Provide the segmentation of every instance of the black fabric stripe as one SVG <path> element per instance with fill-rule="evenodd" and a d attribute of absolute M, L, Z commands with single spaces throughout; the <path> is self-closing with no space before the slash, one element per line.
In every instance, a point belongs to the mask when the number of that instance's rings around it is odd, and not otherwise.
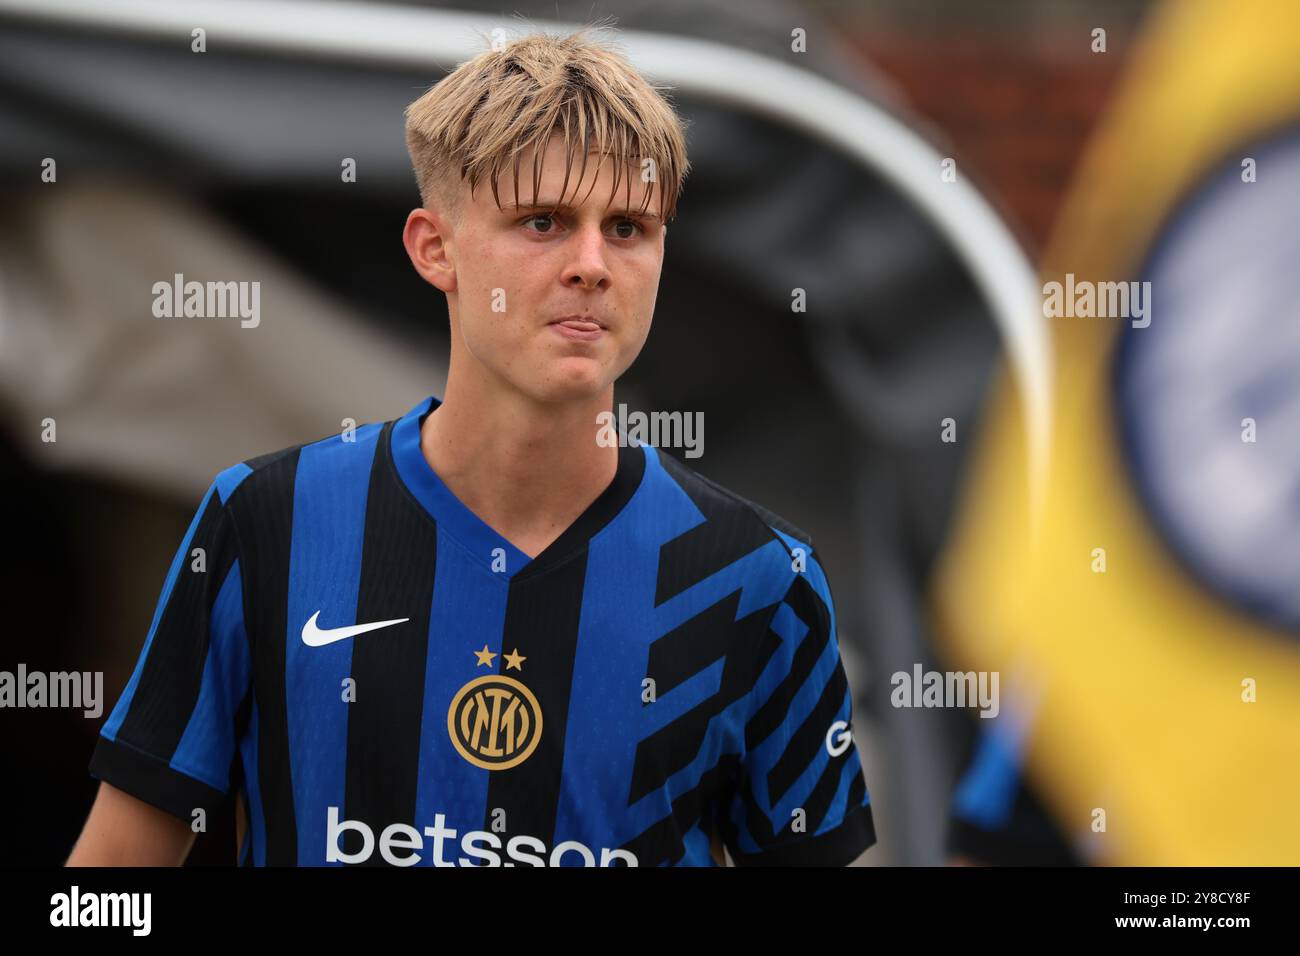
<path fill-rule="evenodd" d="M 234 716 L 235 724 L 235 733 L 234 738 L 236 745 L 232 768 L 237 775 L 240 786 L 247 787 L 246 775 L 242 763 L 242 753 L 239 746 L 244 739 L 250 722 L 255 689 L 251 679 L 250 684 L 236 709 Z"/>
<path fill-rule="evenodd" d="M 855 807 L 862 802 L 866 795 L 866 788 L 864 775 L 860 772 L 854 776 L 854 779 L 850 786 L 847 796 L 847 805 L 850 807 Z"/>
<path fill-rule="evenodd" d="M 821 825 L 838 791 L 845 763 L 855 751 L 851 746 L 840 754 L 829 759 L 825 768 L 808 796 L 802 801 L 802 808 L 805 813 L 807 832 L 815 832 Z"/>
<path fill-rule="evenodd" d="M 650 645 L 646 676 L 654 680 L 656 697 L 663 697 L 684 682 L 725 655 L 732 638 L 731 631 L 740 602 L 741 591 L 737 590 L 657 639 Z M 655 705 L 647 702 L 646 707 Z"/>
<path fill-rule="evenodd" d="M 667 453 L 660 453 L 660 459 L 666 471 L 701 512 L 705 520 L 660 547 L 655 602 L 657 606 L 731 565 L 741 558 L 776 539 L 774 533 L 749 508 L 710 484 L 701 481 L 699 476 Z"/>
<path fill-rule="evenodd" d="M 824 820 L 826 809 L 819 810 L 815 823 L 811 812 L 805 812 L 806 832 L 798 833 L 791 829 L 792 817 L 777 830 L 760 807 L 753 790 L 751 776 L 743 774 L 736 795 L 744 809 L 744 824 L 750 835 L 761 849 L 758 854 L 744 854 L 738 851 L 738 831 L 728 815 L 718 819 L 731 853 L 738 865 L 762 865 L 784 860 L 784 865 L 842 865 L 853 860 L 876 840 L 869 812 L 864 828 L 858 809 L 866 795 L 865 781 L 860 769 L 849 788 L 844 819 L 836 829 L 818 837 L 809 838 L 808 833 L 815 832 Z M 854 845 L 844 850 L 844 862 L 823 863 L 829 847 L 831 856 L 837 854 L 840 840 Z M 791 845 L 790 853 L 782 855 L 781 848 Z M 835 778 L 842 772 L 842 762 Z M 822 842 L 822 837 L 832 838 Z"/>
<path fill-rule="evenodd" d="M 279 462 L 286 458 L 292 457 L 296 459 L 302 447 L 309 442 L 280 449 L 245 460 L 243 464 L 249 467 L 253 472 L 257 472 L 274 463 Z M 235 488 L 237 493 L 240 488 Z"/>
<path fill-rule="evenodd" d="M 178 570 L 178 574 L 161 615 L 131 703 L 116 736 L 138 749 L 169 761 L 178 746 L 199 696 L 210 640 L 211 609 L 236 557 L 236 541 L 216 490 L 213 490 Z M 204 549 L 204 571 L 192 571 L 194 547 Z"/>
<path fill-rule="evenodd" d="M 611 483 L 558 538 L 533 559 L 513 578 L 512 582 L 533 577 L 561 564 L 575 552 L 586 546 L 588 541 L 618 515 L 635 493 L 642 481 L 645 468 L 645 452 L 641 447 L 620 445 L 618 449 L 618 463 L 615 477 Z"/>
<path fill-rule="evenodd" d="M 356 617 L 357 622 L 410 619 L 352 644 L 351 675 L 356 685 L 356 700 L 348 705 L 345 799 L 346 819 L 365 821 L 377 836 L 391 823 L 415 824 L 429 628 L 436 567 L 437 527 L 397 484 L 396 471 L 388 461 L 390 421 L 379 436 L 369 483 Z M 344 837 L 345 852 L 359 852 L 361 835 L 350 831 Z M 374 851 L 363 865 L 386 866 L 381 854 Z"/>
<path fill-rule="evenodd" d="M 752 690 L 752 658 L 763 644 L 772 614 L 778 605 L 761 608 L 739 621 L 735 620 L 741 594 L 738 590 L 657 640 L 651 647 L 647 676 L 655 679 L 656 702 L 642 704 L 652 708 L 674 687 L 726 655 L 718 692 L 638 743 L 628 799 L 629 805 L 664 785 L 669 777 L 695 761 L 706 739 L 709 723 L 717 714 Z"/>
<path fill-rule="evenodd" d="M 699 472 L 693 472 L 694 476 L 706 483 L 721 494 L 728 496 L 742 503 L 752 509 L 767 524 L 802 542 L 811 549 L 812 539 L 810 534 L 787 520 L 753 501 L 740 495 L 721 485 Z"/>
<path fill-rule="evenodd" d="M 655 866 L 679 861 L 685 853 L 684 836 L 703 816 L 725 815 L 726 807 L 717 802 L 719 795 L 726 793 L 728 782 L 738 774 L 739 758 L 735 753 L 722 756 L 716 765 L 704 774 L 696 786 L 673 800 L 670 813 L 620 848 L 633 852 L 640 867 Z"/>
<path fill-rule="evenodd" d="M 525 761 L 507 769 L 490 771 L 484 830 L 491 830 L 494 810 L 503 808 L 508 835 L 529 834 L 553 846 L 579 623 L 584 596 L 587 553 L 561 565 L 543 578 L 515 576 L 510 583 L 500 653 L 518 653 L 527 658 L 520 670 L 506 670 L 504 658 L 498 658 L 499 673 L 513 677 L 529 688 L 536 698 L 542 714 L 542 735 L 535 751 Z"/>
<path fill-rule="evenodd" d="M 748 773 L 743 773 L 737 793 L 744 811 L 744 824 L 750 835 L 758 846 L 764 847 L 776 843 L 777 835 L 770 819 L 760 806 L 753 791 L 753 777 Z M 722 821 L 728 844 L 734 855 L 737 844 L 737 832 L 729 817 Z"/>
<path fill-rule="evenodd" d="M 90 774 L 103 781 L 179 818 L 187 824 L 192 824 L 194 809 L 203 809 L 208 820 L 215 819 L 226 797 L 222 792 L 170 767 L 169 763 L 135 749 L 124 743 L 99 736 L 89 766 Z"/>
<path fill-rule="evenodd" d="M 747 749 L 753 750 L 782 724 L 796 693 L 810 675 L 825 649 L 830 638 L 828 630 L 817 626 L 815 618 L 808 622 L 803 615 L 795 614 L 810 625 L 810 632 L 805 635 L 796 650 L 785 677 L 747 724 L 745 729 Z M 806 610 L 810 599 L 820 603 L 820 598 L 803 577 L 796 577 L 784 599 L 794 610 L 801 606 Z M 761 669 L 754 674 L 756 680 Z M 780 636 L 774 635 L 779 642 Z"/>
<path fill-rule="evenodd" d="M 799 839 L 776 845 L 756 854 L 746 854 L 731 848 L 732 857 L 738 866 L 816 866 L 839 867 L 852 863 L 867 849 L 877 841 L 871 804 L 864 804 L 850 811 L 843 822 L 833 830 L 816 836 L 797 835 Z"/>
<path fill-rule="evenodd" d="M 258 778 L 266 836 L 265 863 L 269 866 L 297 866 L 297 830 L 290 769 L 285 688 L 285 665 L 289 560 L 293 515 L 293 492 L 301 445 L 247 462 L 258 469 L 244 479 L 228 502 L 238 533 L 244 565 L 245 618 L 252 650 L 251 662 L 258 715 Z"/>
<path fill-rule="evenodd" d="M 770 801 L 774 806 L 800 775 L 804 772 L 815 757 L 819 749 L 825 746 L 825 736 L 836 714 L 843 706 L 848 690 L 847 679 L 843 667 L 837 665 L 812 712 L 792 737 L 782 755 L 768 775 L 767 782 Z"/>

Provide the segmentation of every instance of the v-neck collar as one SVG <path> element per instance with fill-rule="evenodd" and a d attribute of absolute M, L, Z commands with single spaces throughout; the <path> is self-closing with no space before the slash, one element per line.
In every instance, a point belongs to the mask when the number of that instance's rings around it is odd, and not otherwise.
<path fill-rule="evenodd" d="M 454 495 L 425 459 L 420 444 L 421 428 L 426 417 L 442 403 L 436 396 L 430 396 L 419 403 L 394 423 L 389 437 L 391 456 L 399 477 L 419 503 L 438 525 L 459 541 L 474 559 L 492 570 L 494 549 L 501 549 L 505 556 L 505 571 L 498 573 L 506 580 L 539 573 L 562 562 L 581 548 L 620 513 L 639 487 L 645 471 L 648 448 L 629 444 L 619 445 L 616 475 L 611 483 L 573 523 L 538 556 L 531 558 L 485 522 Z"/>

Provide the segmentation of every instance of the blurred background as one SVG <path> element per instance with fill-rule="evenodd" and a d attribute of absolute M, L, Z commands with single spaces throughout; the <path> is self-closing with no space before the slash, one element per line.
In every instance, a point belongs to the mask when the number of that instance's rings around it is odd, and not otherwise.
<path fill-rule="evenodd" d="M 705 40 L 752 54 L 742 98 L 709 87 L 685 46 L 669 83 L 690 129 L 691 174 L 671 231 L 652 336 L 615 395 L 631 408 L 703 411 L 706 454 L 686 464 L 808 530 L 829 571 L 879 842 L 859 864 L 1300 864 L 1300 306 L 1300 7 L 1289 0 L 880 0 L 441 3 L 193 3 L 0 0 L 0 505 L 6 537 L 0 670 L 103 671 L 103 711 L 0 710 L 1 805 L 11 826 L 4 863 L 61 864 L 76 839 L 97 787 L 86 769 L 96 734 L 133 669 L 174 550 L 211 476 L 232 463 L 338 431 L 342 418 L 383 422 L 445 385 L 448 342 L 445 301 L 409 269 L 399 233 L 418 196 L 404 146 L 402 108 L 456 64 L 409 53 L 412 37 L 437 49 L 472 20 L 485 32 L 613 18 L 635 63 L 644 41 Z M 179 273 L 198 281 L 251 277 L 262 282 L 261 325 L 154 318 L 152 285 Z M 992 720 L 964 707 L 896 707 L 893 674 L 923 671 L 999 672 L 1002 705 Z M 1152 282 L 1152 320 L 1044 316 L 1042 282 Z M 224 818 L 197 842 L 190 865 L 233 864 L 234 823 Z M 789 103 L 780 86 L 792 68 L 851 95 Z M 1035 414 L 1051 427 L 1042 472 L 1032 472 Z M 845 146 L 865 117 L 891 132 L 859 149 Z M 192 53 L 190 28 L 208 23 L 206 53 Z M 791 313 L 791 289 L 807 290 L 808 311 Z M 318 39 L 338 22 L 356 26 L 327 44 Z"/>

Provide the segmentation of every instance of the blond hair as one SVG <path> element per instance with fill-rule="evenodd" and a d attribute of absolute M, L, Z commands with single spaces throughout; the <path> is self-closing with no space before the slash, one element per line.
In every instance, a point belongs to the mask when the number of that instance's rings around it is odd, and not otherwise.
<path fill-rule="evenodd" d="M 596 39 L 590 26 L 569 35 L 535 33 L 482 53 L 462 64 L 406 108 L 406 139 L 423 205 L 439 204 L 458 226 L 462 219 L 460 184 L 467 178 L 472 191 L 487 174 L 498 209 L 497 175 L 508 164 L 513 167 L 515 194 L 525 201 L 519 189 L 520 154 L 534 146 L 533 199 L 540 185 L 542 156 L 552 134 L 562 134 L 567 171 L 558 204 L 563 204 L 577 152 L 581 151 L 581 164 L 574 190 L 586 174 L 588 152 L 596 151 L 601 164 L 607 155 L 615 158 L 611 203 L 626 165 L 640 167 L 647 182 L 642 212 L 650 199 L 649 179 L 659 184 L 659 217 L 666 224 L 673 216 L 689 166 L 685 144 L 685 126 L 659 88 L 648 83 L 610 42 Z M 632 174 L 626 175 L 629 207 Z"/>

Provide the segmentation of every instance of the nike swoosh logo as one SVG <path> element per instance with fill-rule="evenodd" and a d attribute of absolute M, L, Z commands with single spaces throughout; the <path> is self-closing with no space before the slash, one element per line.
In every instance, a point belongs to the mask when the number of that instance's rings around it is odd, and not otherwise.
<path fill-rule="evenodd" d="M 305 645 L 316 647 L 323 646 L 378 629 L 405 622 L 411 619 L 406 618 L 328 629 L 322 629 L 317 626 L 317 620 L 321 611 L 316 611 L 302 628 L 302 639 Z"/>

